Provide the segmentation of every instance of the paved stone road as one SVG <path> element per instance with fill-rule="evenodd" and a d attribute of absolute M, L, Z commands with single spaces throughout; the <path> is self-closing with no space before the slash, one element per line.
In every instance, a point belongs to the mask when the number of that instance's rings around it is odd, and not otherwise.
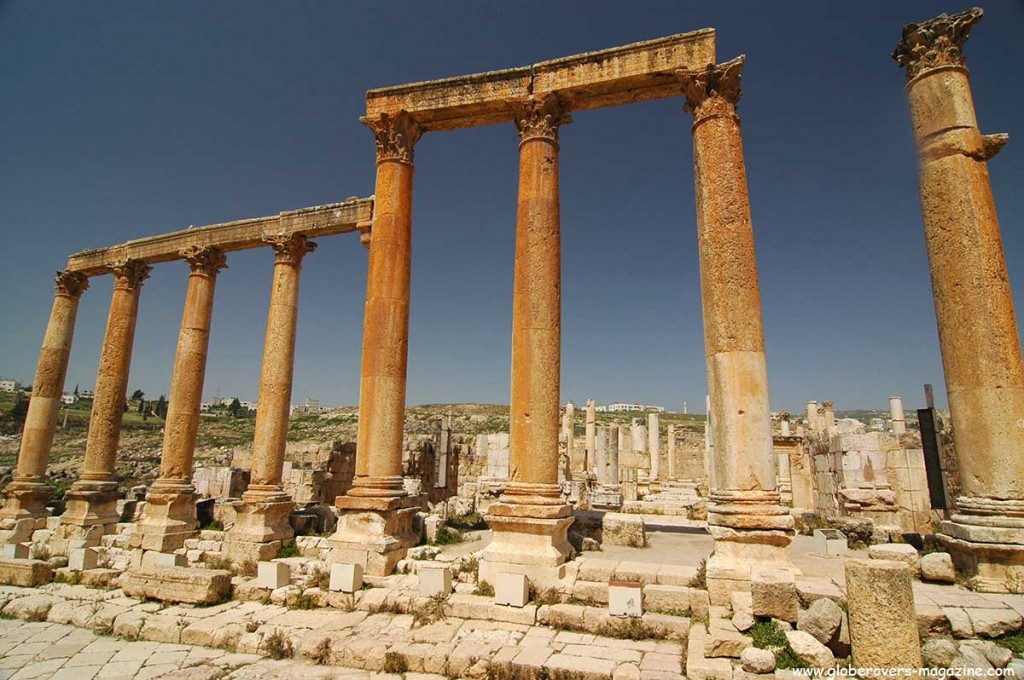
<path fill-rule="evenodd" d="M 151 678 L 186 680 L 272 680 L 290 678 L 309 680 L 333 678 L 359 680 L 401 680 L 400 676 L 334 667 L 321 667 L 294 660 L 271 661 L 256 655 L 231 653 L 221 650 L 185 645 L 141 641 L 131 642 L 114 637 L 102 636 L 70 625 L 12 620 L 0 620 L 0 680 L 60 679 L 81 680 L 145 680 Z M 408 680 L 440 680 L 440 676 L 422 675 Z"/>

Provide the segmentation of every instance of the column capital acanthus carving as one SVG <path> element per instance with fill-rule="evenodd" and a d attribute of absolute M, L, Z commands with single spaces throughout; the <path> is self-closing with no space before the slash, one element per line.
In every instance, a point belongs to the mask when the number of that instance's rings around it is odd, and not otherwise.
<path fill-rule="evenodd" d="M 303 258 L 306 254 L 315 250 L 317 246 L 316 242 L 309 241 L 306 236 L 299 234 L 268 235 L 263 237 L 263 241 L 272 247 L 276 254 L 276 263 L 281 263 L 293 266 L 300 266 Z"/>
<path fill-rule="evenodd" d="M 906 69 L 907 80 L 911 80 L 927 70 L 944 66 L 964 66 L 963 46 L 973 25 L 983 17 L 983 10 L 976 7 L 951 15 L 942 14 L 925 22 L 907 24 L 903 29 L 902 36 L 891 56 Z"/>
<path fill-rule="evenodd" d="M 221 269 L 227 268 L 226 255 L 221 249 L 209 246 L 192 245 L 179 251 L 179 255 L 188 263 L 192 272 L 212 277 L 216 275 Z"/>
<path fill-rule="evenodd" d="M 71 297 L 79 297 L 88 288 L 89 284 L 88 277 L 78 272 L 67 270 L 60 270 L 56 272 L 55 281 L 57 294 Z"/>
<path fill-rule="evenodd" d="M 708 118 L 719 116 L 736 116 L 736 106 L 741 96 L 741 72 L 745 62 L 745 56 L 741 56 L 719 65 L 710 65 L 701 71 L 680 73 L 686 103 L 683 109 L 694 115 L 695 123 Z"/>
<path fill-rule="evenodd" d="M 143 281 L 148 278 L 153 268 L 140 260 L 127 259 L 110 263 L 109 267 L 114 275 L 115 279 L 114 285 L 115 289 L 133 290 L 141 288 Z"/>
<path fill-rule="evenodd" d="M 406 163 L 412 165 L 414 161 L 414 146 L 422 135 L 422 130 L 409 113 L 402 109 L 397 114 L 391 115 L 383 112 L 378 119 L 361 118 L 361 121 L 373 132 L 377 149 L 377 162 L 391 160 Z"/>
<path fill-rule="evenodd" d="M 572 122 L 571 116 L 563 108 L 556 94 L 550 93 L 540 96 L 530 95 L 524 100 L 507 102 L 513 113 L 513 119 L 521 142 L 537 138 L 548 139 L 557 143 L 558 139 L 560 126 Z"/>

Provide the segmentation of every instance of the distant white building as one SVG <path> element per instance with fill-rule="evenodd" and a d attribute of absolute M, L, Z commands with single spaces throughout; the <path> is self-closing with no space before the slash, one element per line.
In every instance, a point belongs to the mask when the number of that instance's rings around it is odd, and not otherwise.
<path fill-rule="evenodd" d="M 636 403 L 622 403 L 618 402 L 603 406 L 595 406 L 595 412 L 653 412 L 662 413 L 666 410 L 663 407 Z"/>
<path fill-rule="evenodd" d="M 79 397 L 73 393 L 63 393 L 61 397 L 61 403 L 64 405 L 72 405 L 78 402 Z"/>
<path fill-rule="evenodd" d="M 0 392 L 9 392 L 7 393 L 17 392 L 21 388 L 21 384 L 19 381 L 12 379 L 0 379 Z"/>

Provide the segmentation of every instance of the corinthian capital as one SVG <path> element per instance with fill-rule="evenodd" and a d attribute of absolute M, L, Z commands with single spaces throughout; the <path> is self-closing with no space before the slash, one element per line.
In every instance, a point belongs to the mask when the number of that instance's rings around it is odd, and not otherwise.
<path fill-rule="evenodd" d="M 980 8 L 973 8 L 951 15 L 944 14 L 924 22 L 904 25 L 902 36 L 892 56 L 900 65 L 906 68 L 907 80 L 912 79 L 926 70 L 942 66 L 964 66 L 962 50 L 972 26 L 982 18 L 983 12 Z"/>
<path fill-rule="evenodd" d="M 179 255 L 188 263 L 193 273 L 197 273 L 212 277 L 216 275 L 220 269 L 227 268 L 226 257 L 223 251 L 214 247 L 193 245 L 179 251 Z"/>
<path fill-rule="evenodd" d="M 116 289 L 135 290 L 141 287 L 144 280 L 148 278 L 151 271 L 152 267 L 139 260 L 126 259 L 111 263 L 109 267 L 114 275 L 115 279 L 114 286 Z"/>
<path fill-rule="evenodd" d="M 422 130 L 407 111 L 403 110 L 392 116 L 384 113 L 377 119 L 360 119 L 373 132 L 377 149 L 377 161 L 393 160 L 413 165 L 414 155 L 414 146 L 422 135 Z"/>
<path fill-rule="evenodd" d="M 298 234 L 290 235 L 272 235 L 266 236 L 262 239 L 276 251 L 276 263 L 282 263 L 297 267 L 301 265 L 304 255 L 316 250 L 317 244 L 308 240 L 304 235 Z"/>
<path fill-rule="evenodd" d="M 58 270 L 55 277 L 57 294 L 72 297 L 79 297 L 89 286 L 88 278 L 81 273 L 67 270 Z"/>
<path fill-rule="evenodd" d="M 560 125 L 572 122 L 568 113 L 564 111 L 555 93 L 550 93 L 545 95 L 537 96 L 531 95 L 523 101 L 509 101 L 508 105 L 513 113 L 513 119 L 521 141 L 536 138 L 542 138 L 551 140 L 557 143 Z"/>
<path fill-rule="evenodd" d="M 741 96 L 741 71 L 745 62 L 745 56 L 741 56 L 722 64 L 710 65 L 702 71 L 682 73 L 683 93 L 686 99 L 685 110 L 694 115 L 695 122 L 711 117 L 724 115 L 735 116 L 735 108 Z"/>

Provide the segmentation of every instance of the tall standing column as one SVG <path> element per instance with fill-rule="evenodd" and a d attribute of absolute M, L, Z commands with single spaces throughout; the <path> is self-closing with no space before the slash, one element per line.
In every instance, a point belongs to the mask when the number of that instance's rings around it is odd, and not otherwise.
<path fill-rule="evenodd" d="M 1008 138 L 1004 135 L 982 135 L 977 126 L 972 96 L 962 50 L 971 28 L 983 15 L 977 8 L 949 16 L 943 15 L 923 23 L 906 25 L 893 56 L 906 69 L 912 122 L 920 159 L 919 185 L 941 351 L 961 483 L 961 496 L 956 499 L 956 512 L 942 527 L 939 536 L 949 548 L 960 571 L 975 576 L 979 589 L 1005 592 L 1024 582 L 1024 416 L 1024 369 L 1012 297 L 987 165 Z"/>
<path fill-rule="evenodd" d="M 373 224 L 370 239 L 360 387 L 360 403 L 355 478 L 348 494 L 335 499 L 340 516 L 337 531 L 331 538 L 333 562 L 360 563 L 369 575 L 388 575 L 416 540 L 411 523 L 422 499 L 405 493 L 402 478 L 402 458 L 408 343 L 414 159 L 414 147 L 423 132 L 405 110 L 393 115 L 383 114 L 376 120 L 362 119 L 375 135 L 377 151 L 377 169 Z"/>
<path fill-rule="evenodd" d="M 650 457 L 650 481 L 657 481 L 660 477 L 660 432 L 659 415 L 655 412 L 648 414 L 648 449 Z"/>
<path fill-rule="evenodd" d="M 495 538 L 485 550 L 482 577 L 502 572 L 529 573 L 534 582 L 553 583 L 564 573 L 563 564 L 572 551 L 567 539 L 567 527 L 572 523 L 571 510 L 561 496 L 558 484 L 558 431 L 561 335 L 560 267 L 561 263 L 558 165 L 558 128 L 570 120 L 554 93 L 510 104 L 520 139 L 520 164 L 514 276 L 510 434 L 511 478 L 500 501 L 490 506 L 488 520 Z"/>
<path fill-rule="evenodd" d="M 808 429 L 813 431 L 818 429 L 818 406 L 816 400 L 807 401 L 807 423 Z"/>
<path fill-rule="evenodd" d="M 563 416 L 563 424 L 562 428 L 565 435 L 568 459 L 570 463 L 570 473 L 573 480 L 576 481 L 586 479 L 587 475 L 586 470 L 586 451 L 577 452 L 575 445 L 575 408 L 574 404 L 571 400 L 567 402 Z"/>
<path fill-rule="evenodd" d="M 179 252 L 191 269 L 186 295 L 169 394 L 161 459 L 161 475 L 150 488 L 142 517 L 132 538 L 133 544 L 144 549 L 170 552 L 184 546 L 184 541 L 194 535 L 198 527 L 195 504 L 195 490 L 192 484 L 193 463 L 203 392 L 216 279 L 219 271 L 227 266 L 224 253 L 215 247 L 191 246 Z"/>
<path fill-rule="evenodd" d="M 237 519 L 227 536 L 226 551 L 233 560 L 270 560 L 293 535 L 288 519 L 295 504 L 281 486 L 290 410 L 301 264 L 305 255 L 317 247 L 303 235 L 268 235 L 264 239 L 275 251 L 276 255 L 260 381 L 251 465 L 250 483 L 237 508 Z"/>
<path fill-rule="evenodd" d="M 591 502 L 594 507 L 615 510 L 622 509 L 623 499 L 619 476 L 619 469 L 618 426 L 600 427 L 597 432 L 595 467 L 597 486 L 591 496 Z"/>
<path fill-rule="evenodd" d="M 667 425 L 667 450 L 668 472 L 668 479 L 673 481 L 677 479 L 676 444 L 676 433 L 674 424 Z"/>
<path fill-rule="evenodd" d="M 23 432 L 15 476 L 5 490 L 7 501 L 0 513 L 0 518 L 37 518 L 45 516 L 51 489 L 46 483 L 46 473 L 57 421 L 72 342 L 77 310 L 81 294 L 88 288 L 88 278 L 79 273 L 65 270 L 57 272 L 55 296 L 37 367 Z"/>
<path fill-rule="evenodd" d="M 685 77 L 686 109 L 694 115 L 693 129 L 699 252 L 712 433 L 714 480 L 708 511 L 709 531 L 715 539 L 715 551 L 707 565 L 708 584 L 713 604 L 728 604 L 730 590 L 747 588 L 752 564 L 773 563 L 781 567 L 792 568 L 788 547 L 794 535 L 794 520 L 781 503 L 776 481 L 759 285 L 737 106 L 743 57 Z"/>
<path fill-rule="evenodd" d="M 137 318 L 139 298 L 143 282 L 149 275 L 151 267 L 138 260 L 125 260 L 109 265 L 114 277 L 112 298 L 96 382 L 82 473 L 66 494 L 67 507 L 61 518 L 61 524 L 78 527 L 102 526 L 104 532 L 119 520 L 116 510 L 118 480 L 115 471 L 115 464 L 126 401 L 126 393 Z"/>
<path fill-rule="evenodd" d="M 595 469 L 596 454 L 595 449 L 596 417 L 596 407 L 594 398 L 588 398 L 586 406 L 585 437 L 586 449 L 586 462 L 587 470 L 591 471 Z"/>

